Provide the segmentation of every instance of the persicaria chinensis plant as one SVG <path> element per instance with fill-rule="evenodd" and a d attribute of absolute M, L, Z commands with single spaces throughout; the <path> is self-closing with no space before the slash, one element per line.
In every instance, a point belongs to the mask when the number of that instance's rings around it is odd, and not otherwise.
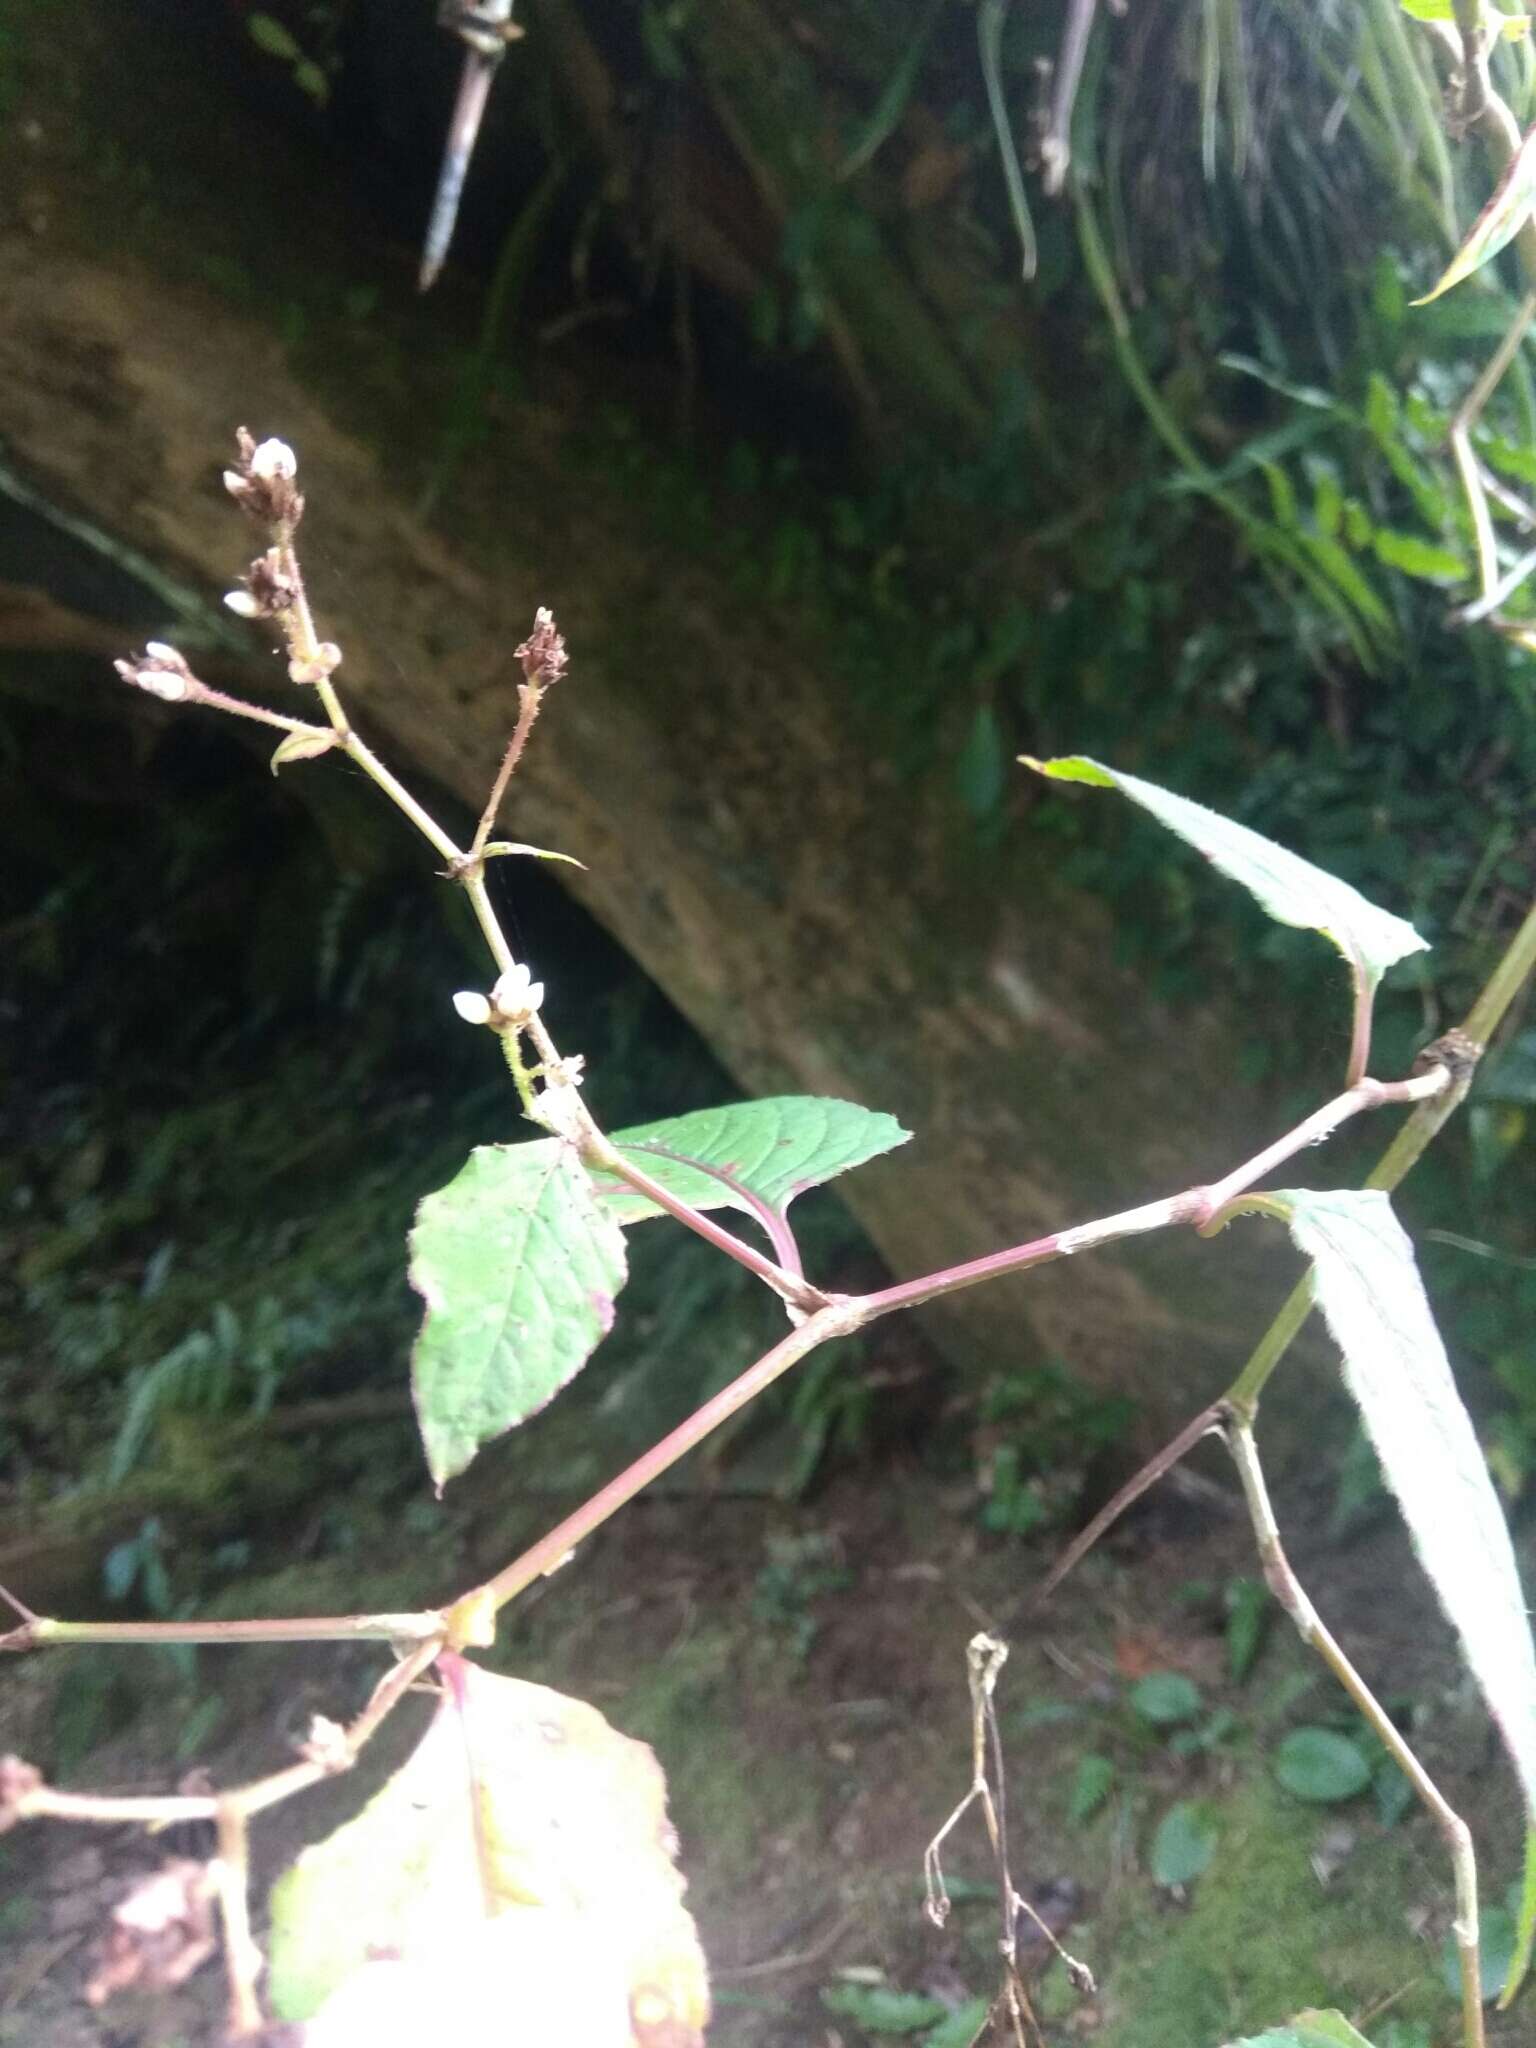
<path fill-rule="evenodd" d="M 117 667 L 124 681 L 176 707 L 204 707 L 275 729 L 274 773 L 344 754 L 397 807 L 470 902 L 488 954 L 484 986 L 442 994 L 466 1026 L 494 1033 L 534 1138 L 477 1148 L 449 1185 L 424 1196 L 409 1241 L 409 1276 L 425 1307 L 411 1371 L 423 1450 L 439 1492 L 492 1440 L 540 1409 L 583 1368 L 620 1311 L 630 1229 L 664 1215 L 748 1269 L 783 1302 L 786 1334 L 744 1373 L 495 1575 L 426 1611 L 237 1622 L 78 1623 L 32 1613 L 17 1588 L 12 1653 L 66 1644 L 377 1640 L 390 1661 L 351 1725 L 316 1719 L 292 1764 L 242 1787 L 140 1796 L 64 1792 L 18 1757 L 0 1762 L 0 1827 L 44 1815 L 96 1823 L 212 1823 L 218 1854 L 173 1865 L 118 1913 L 94 1988 L 175 1983 L 221 1942 L 233 2040 L 298 2039 L 318 2048 L 378 2037 L 492 2000 L 501 2038 L 536 2048 L 681 2048 L 703 2041 L 710 1999 L 654 1757 L 582 1703 L 477 1666 L 503 1608 L 556 1569 L 627 1502 L 803 1358 L 893 1312 L 1135 1234 L 1187 1227 L 1212 1237 L 1241 1216 L 1287 1231 L 1308 1267 L 1291 1300 L 1241 1371 L 1077 1541 L 1041 1591 L 1047 1594 L 1120 1509 L 1208 1434 L 1233 1456 L 1269 1589 L 1349 1693 L 1440 1828 L 1453 1864 L 1465 2048 L 1484 2043 L 1476 1867 L 1469 1833 L 1312 1606 L 1288 1563 L 1266 1489 L 1255 1433 L 1263 1388 L 1315 1303 L 1322 1310 L 1371 1441 L 1505 1744 L 1529 1820 L 1536 1816 L 1536 1662 L 1514 1550 L 1389 1193 L 1463 1098 L 1483 1046 L 1536 959 L 1533 910 L 1463 1026 L 1424 1047 L 1406 1077 L 1370 1075 L 1372 1007 L 1384 972 L 1425 944 L 1411 926 L 1311 864 L 1197 804 L 1082 756 L 1023 764 L 1053 780 L 1121 792 L 1247 890 L 1274 919 L 1320 933 L 1343 957 L 1353 1018 L 1341 1092 L 1222 1178 L 858 1296 L 830 1293 L 805 1271 L 790 1214 L 796 1196 L 899 1146 L 908 1135 L 890 1116 L 843 1101 L 789 1096 L 737 1103 L 616 1132 L 602 1131 L 585 1102 L 581 1058 L 557 1048 L 545 1022 L 537 963 L 516 959 L 486 889 L 493 859 L 571 857 L 495 836 L 510 786 L 547 696 L 572 687 L 564 638 L 545 609 L 518 650 L 517 715 L 472 838 L 460 846 L 351 725 L 337 686 L 342 650 L 319 636 L 296 545 L 304 508 L 293 450 L 243 432 L 225 484 L 260 541 L 229 609 L 277 630 L 305 715 L 246 702 L 205 684 L 176 648 L 158 642 Z M 267 1954 L 252 1934 L 246 1834 L 260 1814 L 351 1764 L 408 1690 L 435 1688 L 436 1714 L 408 1761 L 354 1820 L 300 1858 L 273 1892 Z M 995 1850 L 1001 1914 L 999 1990 L 982 2033 L 1025 2046 L 1038 2032 L 1013 1945 L 1028 1902 L 1015 1890 L 994 1800 L 994 1693 L 1006 1646 L 985 1635 L 970 1644 L 972 1783 L 927 1852 L 929 1914 L 948 1912 L 939 1847 L 971 1805 L 979 1803 Z M 1352 1116 L 1401 1108 L 1408 1112 L 1366 1189 L 1328 1193 L 1258 1185 Z M 1306 2014 L 1263 2039 L 1278 2048 L 1364 2040 L 1339 2014 Z M 1536 1918 L 1536 1878 L 1528 1877 L 1507 2003 L 1526 1970 Z M 1092 1988 L 1087 1966 L 1067 1958 L 1074 1982 Z"/>

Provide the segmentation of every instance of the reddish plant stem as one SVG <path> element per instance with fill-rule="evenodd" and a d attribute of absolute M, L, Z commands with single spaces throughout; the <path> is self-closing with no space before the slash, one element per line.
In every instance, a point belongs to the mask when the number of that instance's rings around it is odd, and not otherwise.
<path fill-rule="evenodd" d="M 465 1598 L 497 1608 L 562 1563 L 583 1540 L 800 1359 L 832 1337 L 850 1334 L 885 1314 L 1126 1236 L 1186 1222 L 1204 1229 L 1243 1188 L 1284 1159 L 1365 1108 L 1384 1103 L 1421 1100 L 1450 1086 L 1449 1070 L 1438 1065 L 1422 1076 L 1396 1084 L 1365 1080 L 1330 1103 L 1222 1181 L 930 1274 L 862 1297 L 821 1302 L 805 1322 L 502 1571 Z M 1181 1437 L 1158 1469 L 1165 1470 L 1186 1447 Z M 659 1201 L 666 1192 L 653 1182 L 641 1190 Z M 1210 1420 L 1197 1418 L 1202 1435 Z"/>
<path fill-rule="evenodd" d="M 665 1158 L 688 1167 L 718 1181 L 733 1193 L 759 1223 L 772 1244 L 778 1262 L 784 1271 L 799 1279 L 804 1277 L 798 1245 L 786 1216 L 757 1195 L 750 1187 L 719 1166 L 690 1158 L 661 1145 L 646 1142 L 629 1146 L 629 1150 Z"/>
<path fill-rule="evenodd" d="M 519 687 L 519 714 L 475 833 L 467 859 L 474 864 L 481 861 L 509 782 L 518 764 L 541 706 L 543 691 L 537 683 L 524 681 Z"/>
<path fill-rule="evenodd" d="M 1206 1436 L 1223 1432 L 1227 1414 L 1224 1402 L 1216 1402 L 1198 1414 L 1170 1442 L 1152 1456 L 1092 1519 L 1062 1554 L 1049 1573 L 1029 1597 L 1029 1606 L 1045 1603 L 1072 1570 L 1133 1503 L 1177 1465 Z"/>
<path fill-rule="evenodd" d="M 832 1338 L 851 1334 L 871 1318 L 867 1299 L 826 1303 L 724 1388 L 509 1565 L 464 1599 L 466 1604 L 484 1601 L 498 1608 L 538 1579 L 558 1569 L 585 1538 L 807 1354 Z"/>
<path fill-rule="evenodd" d="M 1353 997 L 1353 1009 L 1350 1047 L 1346 1075 L 1346 1088 L 1353 1088 L 1365 1079 L 1369 1059 L 1372 1035 L 1375 982 L 1358 960 L 1350 960 Z"/>
<path fill-rule="evenodd" d="M 889 1313 L 1134 1234 L 1187 1222 L 1206 1231 L 1243 1189 L 1279 1162 L 1367 1107 L 1426 1099 L 1450 1086 L 1449 1069 L 1438 1065 L 1422 1076 L 1393 1084 L 1364 1079 L 1223 1180 L 1041 1238 L 860 1297 L 831 1298 L 779 1267 L 673 1195 L 594 1130 L 589 1164 L 617 1176 L 766 1280 L 806 1319 L 796 1329 L 508 1566 L 453 1606 L 483 1600 L 494 1610 L 563 1562 L 579 1543 L 808 1353 Z M 69 1623 L 33 1617 L 0 1639 L 0 1648 L 27 1649 L 45 1642 L 113 1642 L 329 1640 L 378 1635 L 420 1643 L 443 1630 L 442 1613 L 401 1616 L 357 1616 L 293 1622 L 167 1623 Z"/>
<path fill-rule="evenodd" d="M 601 1139 L 595 1154 L 585 1155 L 589 1165 L 620 1179 L 764 1281 L 796 1309 L 810 1315 L 827 1306 L 829 1297 L 799 1275 L 770 1260 L 712 1219 L 672 1193 L 606 1139 Z"/>
<path fill-rule="evenodd" d="M 155 1622 L 70 1622 L 34 1615 L 0 1638 L 0 1650 L 22 1651 L 50 1644 L 123 1644 L 293 1642 L 372 1640 L 419 1643 L 441 1635 L 442 1618 L 434 1612 L 256 1620 Z"/>

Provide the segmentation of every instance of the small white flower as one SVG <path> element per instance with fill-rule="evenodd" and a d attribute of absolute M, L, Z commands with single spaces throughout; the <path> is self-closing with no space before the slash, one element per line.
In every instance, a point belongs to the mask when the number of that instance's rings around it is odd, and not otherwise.
<path fill-rule="evenodd" d="M 124 680 L 169 702 L 179 701 L 192 693 L 193 679 L 184 658 L 168 643 L 151 641 L 147 643 L 144 656 L 131 661 L 117 662 L 115 666 Z"/>
<path fill-rule="evenodd" d="M 296 456 L 289 445 L 278 439 L 272 438 L 259 443 L 250 457 L 250 475 L 263 481 L 292 480 L 296 474 Z"/>
<path fill-rule="evenodd" d="M 530 971 L 526 964 L 516 963 L 502 974 L 493 988 L 491 1000 L 496 1011 L 509 1022 L 521 1022 L 535 1014 L 544 1000 L 544 984 L 531 979 Z"/>
<path fill-rule="evenodd" d="M 240 472 L 233 469 L 225 469 L 222 474 L 225 488 L 233 496 L 240 498 L 247 490 L 247 480 Z"/>
<path fill-rule="evenodd" d="M 244 589 L 234 589 L 224 594 L 223 603 L 235 615 L 248 619 L 255 619 L 261 615 L 261 608 L 257 601 L 249 591 Z"/>
<path fill-rule="evenodd" d="M 452 998 L 454 1008 L 461 1019 L 469 1024 L 483 1026 L 489 1023 L 491 1016 L 491 1004 L 484 994 L 472 991 L 459 991 Z"/>
<path fill-rule="evenodd" d="M 341 660 L 341 651 L 333 642 L 323 642 L 318 645 L 315 658 L 296 657 L 288 662 L 289 679 L 296 684 L 315 685 L 327 681 Z"/>
<path fill-rule="evenodd" d="M 136 680 L 141 688 L 169 702 L 177 701 L 186 696 L 188 688 L 187 677 L 179 670 L 145 667 L 138 670 Z"/>

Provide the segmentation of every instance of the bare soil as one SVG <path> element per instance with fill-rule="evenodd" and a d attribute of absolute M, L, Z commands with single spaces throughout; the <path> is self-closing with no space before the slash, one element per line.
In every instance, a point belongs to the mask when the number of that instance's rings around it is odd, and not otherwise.
<path fill-rule="evenodd" d="M 973 1486 L 939 1484 L 912 1461 L 906 1469 L 843 1476 L 808 1508 L 731 1498 L 644 1500 L 515 1615 L 489 1662 L 583 1696 L 661 1755 L 717 2002 L 710 2039 L 724 2048 L 836 2048 L 889 2038 L 860 2030 L 858 1996 L 879 1984 L 956 2008 L 996 1988 L 995 1921 L 985 1840 L 973 1815 L 950 1840 L 958 1900 L 943 1931 L 922 1912 L 922 1851 L 970 1782 L 965 1643 L 980 1628 L 1002 1633 L 1012 1648 L 998 1691 L 1015 1881 L 1098 1980 L 1095 1994 L 1076 1997 L 1041 1943 L 1028 1953 L 1046 2040 L 1123 2048 L 1212 2048 L 1312 2004 L 1336 2004 L 1384 2041 L 1441 2046 L 1459 2037 L 1441 1966 L 1451 1887 L 1438 1835 L 1417 1810 L 1387 1826 L 1368 1797 L 1335 1806 L 1303 1805 L 1274 1783 L 1275 1744 L 1295 1724 L 1347 1725 L 1334 1686 L 1276 1618 L 1243 1681 L 1230 1677 L 1222 1590 L 1254 1569 L 1235 1495 L 1216 1486 L 1167 1497 L 1088 1563 L 1043 1613 L 1026 1603 L 1049 1549 L 982 1533 Z M 0 2042 L 39 2048 L 197 2048 L 222 2041 L 223 1994 L 216 1963 L 177 1993 L 84 2004 L 105 1912 L 158 1851 L 129 1830 L 21 1829 L 0 1846 Z M 1345 1547 L 1323 1540 L 1328 1493 L 1304 1478 L 1281 1491 L 1299 1570 L 1373 1685 L 1411 1721 L 1424 1759 L 1475 1824 L 1489 1899 L 1504 1893 L 1518 1865 L 1513 1787 L 1390 1516 Z M 224 1653 L 201 1667 L 226 1709 L 206 1762 L 225 1783 L 281 1761 L 312 1711 L 348 1711 L 371 1680 L 377 1659 L 355 1650 Z M 413 1702 L 355 1775 L 281 1808 L 257 1829 L 258 1898 L 271 1874 L 355 1808 L 412 1737 Z M 97 1789 L 165 1786 L 166 1720 L 126 1695 L 122 1730 L 74 1765 L 68 1782 Z M 1190 1755 L 1128 1707 L 1129 1686 L 1152 1671 L 1183 1672 L 1230 1725 Z M 1188 1887 L 1159 1887 L 1148 1872 L 1151 1836 L 1173 1803 L 1206 1801 L 1219 1829 L 1211 1870 Z M 11 1666 L 0 1702 L 0 1747 L 24 1748 L 58 1706 L 43 1657 Z M 1091 1818 L 1071 1815 L 1083 1756 L 1109 1758 L 1115 1786 Z M 1490 2022 L 1498 2048 L 1529 2039 L 1530 2013 Z M 326 1605 L 298 1571 L 281 1590 L 293 1605 Z"/>

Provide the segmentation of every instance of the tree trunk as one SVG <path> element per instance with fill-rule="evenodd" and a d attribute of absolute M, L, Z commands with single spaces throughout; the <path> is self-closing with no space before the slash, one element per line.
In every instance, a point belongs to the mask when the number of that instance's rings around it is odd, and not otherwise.
<path fill-rule="evenodd" d="M 1048 844 L 1024 826 L 983 856 L 956 829 L 947 770 L 915 788 L 870 754 L 804 622 L 744 603 L 704 565 L 662 552 L 625 502 L 625 485 L 571 459 L 567 428 L 604 394 L 566 370 L 537 370 L 537 395 L 508 408 L 489 445 L 464 462 L 430 527 L 413 513 L 451 358 L 476 307 L 448 294 L 421 307 L 409 296 L 410 251 L 386 244 L 305 148 L 270 136 L 179 65 L 175 39 L 99 0 L 81 0 L 66 44 L 23 43 L 20 102 L 0 141 L 0 188 L 10 194 L 0 248 L 0 431 L 11 463 L 39 493 L 216 605 L 249 541 L 218 483 L 237 423 L 293 442 L 311 507 L 302 535 L 321 627 L 346 650 L 340 682 L 361 723 L 391 754 L 479 804 L 514 711 L 512 652 L 538 604 L 551 605 L 571 644 L 572 672 L 548 708 L 514 790 L 507 830 L 586 861 L 571 887 L 717 1048 L 746 1091 L 840 1094 L 895 1113 L 918 1134 L 912 1146 L 843 1183 L 847 1198 L 899 1275 L 973 1256 L 1218 1174 L 1255 1143 L 1261 1122 L 1237 1083 L 1230 1018 L 1169 1013 L 1116 963 L 1112 911 L 1061 885 Z M 1151 1430 L 1180 1418 L 1223 1386 L 1287 1281 L 1288 1256 L 1255 1224 L 1212 1244 L 1170 1237 L 1057 1265 L 955 1298 L 933 1315 L 953 1354 L 988 1363 L 1052 1353 L 1094 1382 L 1142 1397 Z M 336 311 L 349 286 L 378 282 L 384 305 L 367 324 Z M 291 305 L 304 307 L 305 340 L 286 354 L 277 337 Z M 220 291 L 236 260 L 247 281 Z"/>

